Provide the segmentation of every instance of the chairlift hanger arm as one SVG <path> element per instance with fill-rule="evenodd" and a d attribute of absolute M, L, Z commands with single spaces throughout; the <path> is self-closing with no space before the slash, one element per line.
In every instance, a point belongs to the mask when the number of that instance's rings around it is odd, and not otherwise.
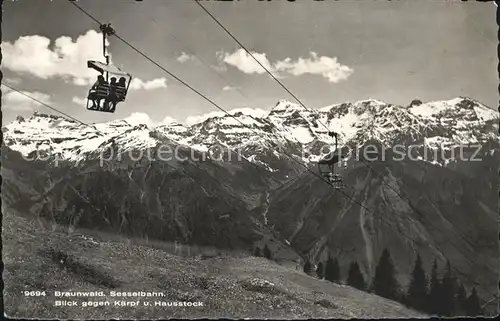
<path fill-rule="evenodd" d="M 106 24 L 102 24 L 100 25 L 100 29 L 103 34 L 103 35 L 107 36 L 111 36 L 116 34 L 116 32 L 113 28 L 110 23 Z"/>
<path fill-rule="evenodd" d="M 102 43 L 103 49 L 103 55 L 106 60 L 106 64 L 109 64 L 109 55 L 107 55 L 106 50 L 106 37 L 108 37 L 116 34 L 115 30 L 113 28 L 110 23 L 106 24 L 100 24 L 100 29 L 102 33 L 103 39 L 103 45 Z"/>

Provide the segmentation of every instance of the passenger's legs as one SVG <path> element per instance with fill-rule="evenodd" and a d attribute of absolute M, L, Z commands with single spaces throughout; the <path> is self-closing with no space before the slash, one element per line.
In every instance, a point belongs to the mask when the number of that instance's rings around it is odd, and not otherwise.
<path fill-rule="evenodd" d="M 90 94 L 89 92 L 88 99 L 92 101 L 92 107 L 91 105 L 90 109 L 96 109 L 98 106 L 97 97 L 97 93 L 95 92 L 91 92 Z"/>

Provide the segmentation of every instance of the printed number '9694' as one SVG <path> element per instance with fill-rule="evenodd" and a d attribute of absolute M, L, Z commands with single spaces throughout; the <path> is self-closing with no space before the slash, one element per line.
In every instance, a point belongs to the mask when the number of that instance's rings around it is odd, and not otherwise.
<path fill-rule="evenodd" d="M 45 291 L 24 291 L 24 295 L 27 296 L 46 296 L 46 295 Z"/>

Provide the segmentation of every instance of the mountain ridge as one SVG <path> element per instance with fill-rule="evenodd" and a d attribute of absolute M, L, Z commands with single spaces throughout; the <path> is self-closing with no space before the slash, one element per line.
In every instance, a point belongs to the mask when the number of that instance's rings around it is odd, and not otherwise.
<path fill-rule="evenodd" d="M 116 120 L 85 127 L 63 117 L 36 113 L 27 120 L 20 118 L 2 128 L 6 145 L 24 155 L 28 155 L 35 150 L 47 150 L 63 159 L 75 161 L 83 159 L 85 154 L 105 146 L 104 142 L 114 140 L 126 150 L 132 148 L 146 148 L 154 142 L 149 138 L 151 132 L 159 132 L 176 143 L 201 151 L 206 151 L 215 143 L 231 149 L 239 148 L 246 159 L 259 164 L 259 160 L 252 151 L 263 147 L 269 151 L 277 146 L 284 146 L 306 163 L 317 160 L 323 153 L 317 150 L 317 144 L 333 144 L 333 140 L 327 135 L 325 126 L 339 133 L 340 143 L 355 146 L 362 146 L 368 139 L 376 139 L 387 145 L 394 144 L 401 137 L 403 132 L 412 139 L 430 147 L 443 146 L 447 148 L 464 143 L 479 142 L 495 139 L 494 135 L 484 134 L 484 127 L 490 126 L 495 127 L 494 120 L 498 118 L 497 113 L 475 100 L 465 97 L 459 97 L 446 101 L 436 101 L 405 106 L 394 105 L 373 99 L 331 105 L 317 110 L 309 111 L 287 100 L 281 100 L 262 118 L 240 111 L 231 116 L 227 115 L 210 117 L 201 122 L 188 126 L 177 123 L 161 124 L 152 127 L 142 124 L 136 125 L 130 124 L 125 120 Z M 457 117 L 462 117 L 464 121 L 460 121 Z M 272 171 L 272 166 L 266 166 Z"/>

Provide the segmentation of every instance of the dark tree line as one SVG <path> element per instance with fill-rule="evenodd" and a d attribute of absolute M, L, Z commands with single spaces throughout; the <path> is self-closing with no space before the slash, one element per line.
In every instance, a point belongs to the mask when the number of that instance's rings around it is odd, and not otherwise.
<path fill-rule="evenodd" d="M 472 288 L 470 295 L 468 295 L 464 285 L 459 283 L 452 270 L 450 262 L 447 261 L 445 270 L 443 276 L 439 279 L 437 260 L 434 260 L 429 283 L 427 281 L 420 257 L 418 256 L 415 263 L 407 298 L 407 305 L 434 315 L 447 316 L 465 315 L 470 316 L 475 316 L 482 315 L 481 301 L 475 288 Z"/>
<path fill-rule="evenodd" d="M 397 273 L 395 266 L 388 249 L 384 249 L 375 270 L 375 274 L 371 283 L 367 282 L 357 262 L 353 260 L 349 266 L 346 279 L 347 284 L 358 289 L 371 292 L 383 297 L 400 302 L 412 308 L 429 314 L 443 316 L 477 316 L 482 314 L 481 301 L 474 287 L 468 295 L 464 285 L 459 283 L 453 272 L 449 260 L 441 278 L 439 276 L 437 261 L 434 261 L 430 278 L 426 275 L 421 256 L 417 255 L 408 285 L 406 289 L 399 284 L 396 277 Z M 340 270 L 338 260 L 330 257 L 324 262 L 319 262 L 315 271 L 318 278 L 337 283 L 340 283 Z M 304 273 L 312 274 L 312 263 L 308 260 L 304 266 Z"/>
<path fill-rule="evenodd" d="M 272 252 L 271 251 L 267 245 L 267 243 L 264 247 L 264 249 L 262 250 L 258 247 L 257 246 L 254 250 L 254 256 L 259 257 L 264 257 L 268 259 L 268 260 L 272 260 L 273 258 Z"/>
<path fill-rule="evenodd" d="M 434 260 L 429 279 L 426 274 L 421 256 L 417 255 L 408 285 L 406 289 L 399 284 L 396 277 L 397 273 L 395 266 L 388 249 L 384 249 L 376 267 L 372 282 L 366 280 L 357 261 L 352 261 L 349 266 L 346 278 L 346 283 L 351 286 L 364 291 L 372 292 L 383 297 L 400 302 L 411 308 L 433 315 L 446 316 L 475 316 L 482 315 L 481 300 L 475 288 L 468 294 L 463 284 L 460 283 L 454 274 L 449 260 L 440 278 L 439 274 L 437 260 Z M 314 271 L 314 265 L 307 259 L 302 270 L 309 275 L 315 273 L 318 278 L 339 284 L 341 279 L 340 267 L 338 259 L 329 256 L 326 262 L 319 261 Z M 266 244 L 263 250 L 257 247 L 254 251 L 254 256 L 263 256 L 270 260 L 274 259 L 272 253 Z"/>

